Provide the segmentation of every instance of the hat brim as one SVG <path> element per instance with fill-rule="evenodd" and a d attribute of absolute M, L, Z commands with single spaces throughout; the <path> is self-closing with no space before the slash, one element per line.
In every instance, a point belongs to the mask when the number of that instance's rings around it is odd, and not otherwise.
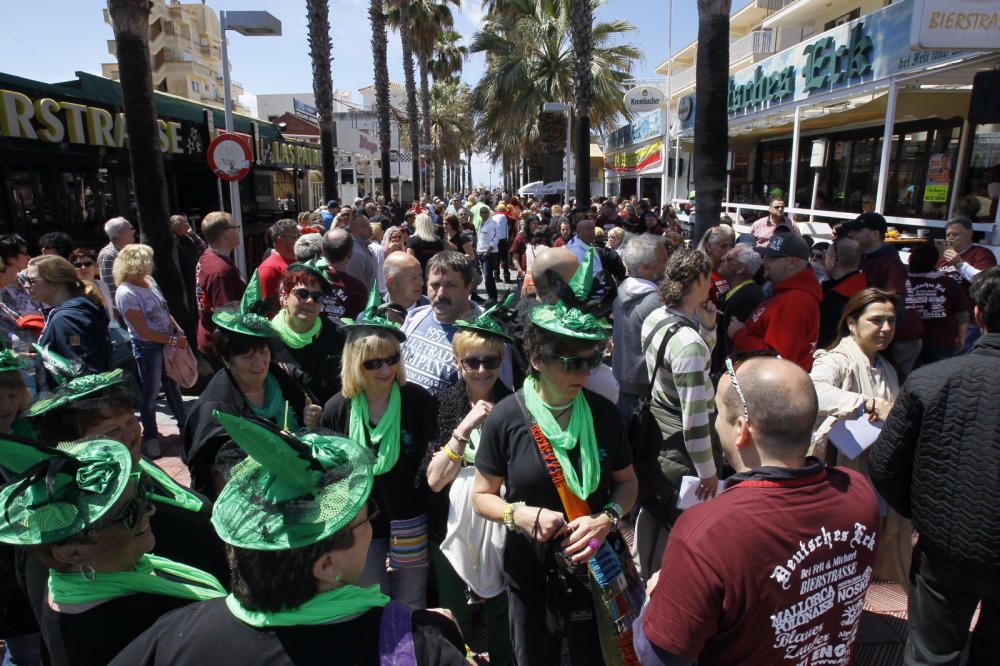
<path fill-rule="evenodd" d="M 512 337 L 504 332 L 477 325 L 474 323 L 463 320 L 458 320 L 454 323 L 455 329 L 471 331 L 489 337 L 497 338 L 507 343 L 513 344 L 515 342 Z"/>
<path fill-rule="evenodd" d="M 399 327 L 390 322 L 384 323 L 375 322 L 368 320 L 356 321 L 346 318 L 341 320 L 344 324 L 345 332 L 349 333 L 353 331 L 362 334 L 366 331 L 387 331 L 393 334 L 400 343 L 406 342 L 406 336 Z"/>
<path fill-rule="evenodd" d="M 272 338 L 276 335 L 267 318 L 259 315 L 249 315 L 227 312 L 217 312 L 212 315 L 212 321 L 220 328 L 230 332 L 260 338 Z"/>
<path fill-rule="evenodd" d="M 58 388 L 48 397 L 41 398 L 31 405 L 24 415 L 28 417 L 34 417 L 73 402 L 83 397 L 121 383 L 125 380 L 125 375 L 122 369 L 117 369 L 112 371 L 93 375 L 85 375 L 71 380 Z"/>

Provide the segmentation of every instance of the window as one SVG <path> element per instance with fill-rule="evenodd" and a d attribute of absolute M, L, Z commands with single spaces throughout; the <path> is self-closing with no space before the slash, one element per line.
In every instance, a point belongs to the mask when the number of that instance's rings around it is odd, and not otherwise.
<path fill-rule="evenodd" d="M 856 19 L 860 17 L 860 7 L 858 7 L 849 12 L 842 15 L 824 24 L 824 32 L 838 26 Z"/>
<path fill-rule="evenodd" d="M 191 87 L 193 92 L 199 92 L 199 83 L 196 81 L 191 81 Z"/>

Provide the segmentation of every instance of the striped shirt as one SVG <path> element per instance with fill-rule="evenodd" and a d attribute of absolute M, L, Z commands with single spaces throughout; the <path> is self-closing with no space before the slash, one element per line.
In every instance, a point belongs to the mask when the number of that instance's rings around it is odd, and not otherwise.
<path fill-rule="evenodd" d="M 716 331 L 702 329 L 697 318 L 690 318 L 675 310 L 660 307 L 647 316 L 642 326 L 641 338 L 644 342 L 660 322 L 668 317 L 686 321 L 692 326 L 681 326 L 667 343 L 663 364 L 657 369 L 653 392 L 654 411 L 659 407 L 672 414 L 679 415 L 686 449 L 691 458 L 699 478 L 710 478 L 716 474 L 711 445 L 709 418 L 713 408 L 714 389 L 710 377 L 711 351 L 715 344 Z M 647 371 L 652 377 L 659 348 L 671 325 L 667 323 L 657 331 L 644 352 Z"/>

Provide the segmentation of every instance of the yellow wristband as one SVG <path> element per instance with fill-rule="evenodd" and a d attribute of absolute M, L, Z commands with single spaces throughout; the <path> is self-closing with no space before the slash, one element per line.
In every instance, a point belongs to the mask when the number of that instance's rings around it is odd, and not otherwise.
<path fill-rule="evenodd" d="M 454 452 L 448 445 L 443 445 L 442 449 L 446 454 L 448 458 L 455 462 L 460 463 L 464 460 L 464 457 Z"/>

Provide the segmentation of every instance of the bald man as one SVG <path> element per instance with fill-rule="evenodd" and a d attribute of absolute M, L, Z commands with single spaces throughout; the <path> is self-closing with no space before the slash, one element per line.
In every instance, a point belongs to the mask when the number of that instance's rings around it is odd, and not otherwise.
<path fill-rule="evenodd" d="M 537 254 L 532 265 L 531 272 L 535 287 L 537 299 L 541 302 L 550 304 L 555 302 L 558 298 L 554 286 L 550 284 L 546 274 L 550 270 L 554 270 L 566 283 L 570 281 L 578 268 L 580 263 L 574 253 L 565 247 L 543 249 Z"/>
<path fill-rule="evenodd" d="M 734 664 L 768 666 L 813 655 L 809 662 L 848 666 L 874 564 L 879 518 L 877 499 L 867 479 L 853 470 L 825 467 L 819 459 L 805 457 L 818 410 L 815 390 L 807 372 L 789 361 L 773 358 L 751 358 L 721 378 L 715 400 L 718 413 L 717 430 L 727 458 L 737 472 L 718 497 L 683 512 L 671 532 L 658 578 L 651 581 L 650 601 L 633 627 L 636 652 L 644 665 Z"/>
<path fill-rule="evenodd" d="M 396 251 L 385 258 L 383 267 L 387 292 L 387 303 L 399 305 L 406 310 L 411 310 L 415 307 L 429 305 L 429 301 L 423 292 L 424 280 L 419 260 L 414 256 L 404 252 Z"/>

